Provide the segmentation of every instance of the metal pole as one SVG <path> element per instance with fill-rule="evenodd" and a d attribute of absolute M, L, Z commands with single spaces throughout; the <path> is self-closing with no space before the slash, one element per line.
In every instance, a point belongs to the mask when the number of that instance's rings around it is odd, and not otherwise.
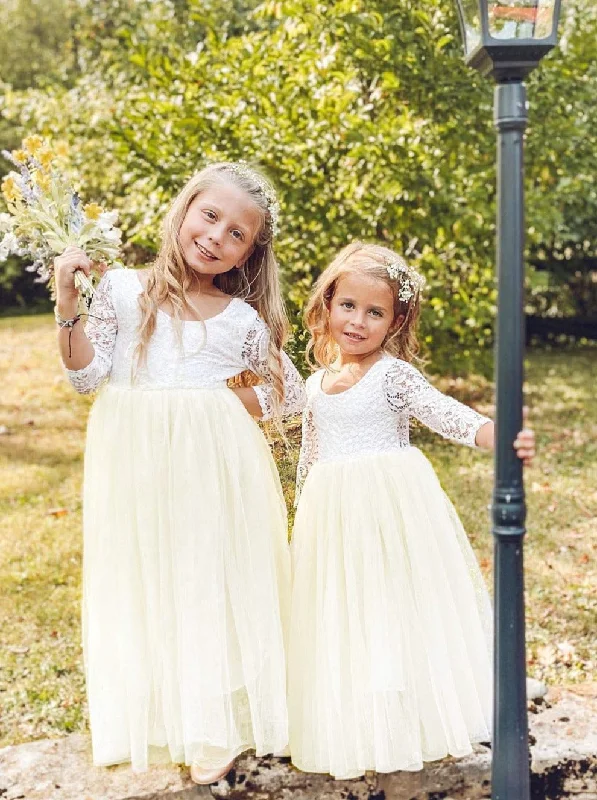
<path fill-rule="evenodd" d="M 513 442 L 522 426 L 522 396 L 524 341 L 523 288 L 524 207 L 523 190 L 523 135 L 527 120 L 525 86 L 519 81 L 497 83 L 495 90 L 494 119 L 498 132 L 498 201 L 497 234 L 498 308 L 496 352 L 496 435 L 493 509 L 494 563 L 495 567 L 494 690 L 492 784 L 492 800 L 528 800 L 530 790 L 526 682 L 523 559 L 523 542 L 526 512 L 522 475 L 522 463 L 515 454 Z"/>

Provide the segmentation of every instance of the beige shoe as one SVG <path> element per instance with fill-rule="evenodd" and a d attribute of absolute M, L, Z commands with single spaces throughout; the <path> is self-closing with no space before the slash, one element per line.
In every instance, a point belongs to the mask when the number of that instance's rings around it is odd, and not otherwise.
<path fill-rule="evenodd" d="M 223 767 L 211 769 L 205 769 L 194 763 L 190 767 L 190 777 L 195 784 L 202 785 L 208 785 L 216 782 L 226 775 L 233 767 L 235 760 L 234 758 L 233 760 Z"/>

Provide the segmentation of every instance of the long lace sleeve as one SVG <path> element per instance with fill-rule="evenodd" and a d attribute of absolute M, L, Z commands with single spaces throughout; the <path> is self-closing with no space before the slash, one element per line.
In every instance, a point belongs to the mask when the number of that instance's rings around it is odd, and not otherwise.
<path fill-rule="evenodd" d="M 270 332 L 267 325 L 258 317 L 247 332 L 242 351 L 242 359 L 248 369 L 263 379 L 265 383 L 254 387 L 262 412 L 262 420 L 271 419 L 274 413 L 273 394 L 273 379 L 268 362 L 268 347 Z M 283 416 L 301 413 L 305 405 L 306 399 L 304 381 L 286 353 L 282 352 L 282 358 L 284 389 L 284 401 L 281 406 L 280 411 Z"/>
<path fill-rule="evenodd" d="M 308 404 L 303 412 L 302 423 L 302 431 L 301 444 L 296 477 L 296 484 L 294 506 L 298 505 L 303 485 L 310 470 L 313 465 L 318 459 L 318 444 L 317 433 L 314 422 L 311 408 Z"/>
<path fill-rule="evenodd" d="M 429 383 L 419 371 L 408 363 L 396 360 L 389 368 L 385 377 L 386 399 L 391 409 L 397 412 L 406 412 L 445 438 L 474 447 L 476 434 L 479 428 L 490 420 L 469 407 L 450 397 L 443 394 Z"/>
<path fill-rule="evenodd" d="M 88 365 L 78 370 L 66 370 L 68 378 L 78 393 L 85 394 L 95 391 L 106 380 L 110 373 L 112 365 L 112 357 L 116 339 L 117 329 L 117 319 L 112 297 L 112 288 L 108 272 L 102 278 L 96 289 L 93 297 L 85 330 L 87 336 L 94 348 L 94 357 Z"/>

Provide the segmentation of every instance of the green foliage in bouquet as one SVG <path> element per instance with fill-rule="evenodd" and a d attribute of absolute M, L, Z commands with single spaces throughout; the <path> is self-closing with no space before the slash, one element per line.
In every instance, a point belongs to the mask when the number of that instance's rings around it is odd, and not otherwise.
<path fill-rule="evenodd" d="M 116 212 L 107 212 L 94 202 L 84 205 L 60 169 L 60 160 L 67 155 L 67 147 L 61 142 L 53 148 L 39 136 L 33 135 L 26 138 L 21 149 L 2 153 L 19 171 L 12 170 L 2 181 L 2 192 L 9 211 L 0 216 L 0 262 L 13 254 L 30 261 L 27 271 L 37 273 L 39 282 L 49 283 L 53 293 L 53 259 L 69 246 L 76 246 L 83 249 L 91 260 L 97 264 L 117 266 L 121 243 L 121 230 L 115 226 Z M 93 293 L 94 281 L 79 271 L 74 278 L 85 298 L 89 300 Z"/>

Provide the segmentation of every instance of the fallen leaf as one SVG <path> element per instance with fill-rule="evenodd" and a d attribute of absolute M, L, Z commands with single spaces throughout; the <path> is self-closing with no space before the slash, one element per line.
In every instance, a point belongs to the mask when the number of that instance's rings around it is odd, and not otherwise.
<path fill-rule="evenodd" d="M 68 509 L 66 508 L 52 508 L 47 511 L 47 515 L 51 515 L 56 517 L 60 517 L 65 515 L 69 513 Z"/>

